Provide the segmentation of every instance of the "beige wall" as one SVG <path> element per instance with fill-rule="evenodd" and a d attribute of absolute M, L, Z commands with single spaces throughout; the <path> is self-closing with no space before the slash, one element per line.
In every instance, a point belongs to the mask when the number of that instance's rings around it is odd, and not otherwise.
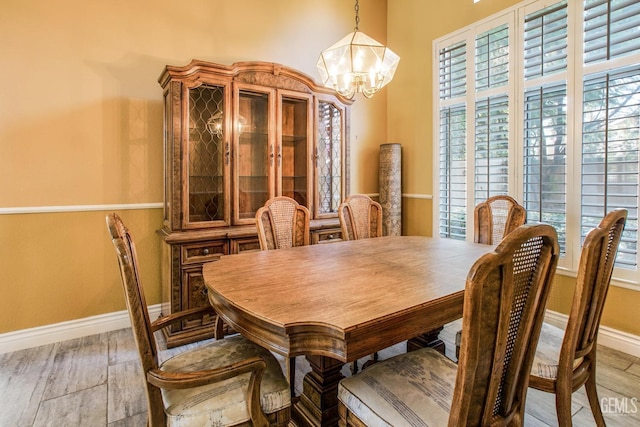
<path fill-rule="evenodd" d="M 388 1 L 388 44 L 402 57 L 401 62 L 393 82 L 389 85 L 387 115 L 389 141 L 402 143 L 403 149 L 403 193 L 433 196 L 433 140 L 432 41 L 465 26 L 519 3 L 515 0 L 484 0 L 476 4 L 471 0 L 424 1 L 416 0 Z M 640 326 L 632 314 L 640 304 L 640 292 L 611 286 L 602 320 L 603 325 L 640 336 Z M 403 226 L 405 234 L 432 235 L 433 206 L 430 199 L 404 197 L 403 202 Z M 575 283 L 574 279 L 565 276 L 557 278 L 549 303 L 549 309 L 567 313 Z"/>
<path fill-rule="evenodd" d="M 162 203 L 162 92 L 157 79 L 165 65 L 185 65 L 193 58 L 226 64 L 248 60 L 262 60 L 285 64 L 317 78 L 315 64 L 320 52 L 354 29 L 354 6 L 345 0 L 247 0 L 239 2 L 216 0 L 138 0 L 132 1 L 38 0 L 4 0 L 0 17 L 0 143 L 0 209 L 31 207 L 79 206 L 78 212 L 14 214 L 0 215 L 0 333 L 51 324 L 125 309 L 115 255 L 107 235 L 103 211 L 85 210 L 94 205 Z M 357 100 L 352 108 L 352 191 L 377 193 L 377 147 L 386 141 L 386 92 L 370 101 Z M 122 215 L 137 239 L 148 304 L 160 303 L 160 243 L 154 231 L 162 225 L 161 209 L 122 210 Z M 361 30 L 384 43 L 386 39 L 386 0 L 361 0 L 360 5 Z"/>
<path fill-rule="evenodd" d="M 0 164 L 0 209 L 79 205 L 78 212 L 0 215 L 0 333 L 56 323 L 125 309 L 114 255 L 104 225 L 104 212 L 85 209 L 94 205 L 152 203 L 162 202 L 162 94 L 157 79 L 165 64 L 184 65 L 194 58 L 227 64 L 245 60 L 272 61 L 296 68 L 316 78 L 315 63 L 319 52 L 354 29 L 353 3 L 345 0 L 247 0 L 240 2 L 217 0 L 139 0 L 126 2 L 70 0 L 4 0 L 0 17 Z M 377 193 L 378 145 L 397 141 L 403 146 L 403 192 L 413 196 L 403 199 L 403 225 L 405 234 L 431 235 L 433 179 L 432 138 L 432 40 L 514 4 L 514 0 L 485 0 L 475 5 L 471 0 L 426 1 L 422 0 L 360 0 L 360 30 L 388 45 L 402 57 L 394 82 L 371 100 L 358 99 L 352 107 L 351 138 L 352 161 L 351 176 L 352 192 Z M 160 209 L 139 209 L 120 212 L 136 237 L 149 304 L 159 303 L 160 243 L 154 231 L 162 225 Z M 629 314 L 640 302 L 639 293 L 612 287 L 605 311 L 604 324 L 640 336 L 640 328 Z M 562 278 L 550 301 L 551 309 L 566 310 L 574 280 Z"/>

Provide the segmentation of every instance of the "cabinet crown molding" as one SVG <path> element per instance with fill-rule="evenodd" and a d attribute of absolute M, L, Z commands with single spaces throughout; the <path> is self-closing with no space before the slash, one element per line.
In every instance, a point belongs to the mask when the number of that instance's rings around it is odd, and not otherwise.
<path fill-rule="evenodd" d="M 231 65 L 225 65 L 194 59 L 189 64 L 182 66 L 166 66 L 158 79 L 158 81 L 163 88 L 173 79 L 197 79 L 208 75 L 226 77 L 238 81 L 254 84 L 272 86 L 284 89 L 325 94 L 334 96 L 346 105 L 351 105 L 354 100 L 343 97 L 335 91 L 317 83 L 314 79 L 307 74 L 287 66 L 278 63 L 261 61 L 246 61 L 236 62 Z"/>

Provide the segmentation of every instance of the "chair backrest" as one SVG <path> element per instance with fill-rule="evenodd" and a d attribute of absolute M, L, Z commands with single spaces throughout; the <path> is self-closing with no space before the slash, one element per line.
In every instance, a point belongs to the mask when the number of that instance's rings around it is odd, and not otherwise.
<path fill-rule="evenodd" d="M 542 323 L 546 301 L 555 272 L 559 250 L 555 228 L 545 224 L 523 225 L 507 235 L 494 251 L 479 258 L 469 272 L 465 289 L 461 351 L 449 422 L 449 426 L 522 425 L 522 420 L 530 372 Z"/>
<path fill-rule="evenodd" d="M 561 350 L 558 369 L 565 369 L 570 373 L 578 364 L 573 362 L 595 350 L 600 321 L 608 290 L 619 245 L 628 213 L 626 209 L 618 209 L 610 212 L 603 218 L 599 225 L 588 233 L 583 244 L 580 259 L 575 291 Z"/>
<path fill-rule="evenodd" d="M 365 195 L 356 194 L 347 197 L 339 207 L 338 213 L 342 234 L 342 240 L 356 240 L 365 238 L 378 237 L 382 237 L 382 209 L 381 205 Z"/>
<path fill-rule="evenodd" d="M 142 367 L 145 377 L 147 372 L 158 367 L 158 351 L 148 311 L 143 288 L 140 279 L 135 244 L 128 230 L 118 215 L 114 213 L 106 215 L 107 226 L 117 255 L 121 277 L 132 328 Z M 147 402 L 149 414 L 149 420 L 165 419 L 160 389 L 150 384 L 145 380 L 144 382 L 147 394 Z"/>
<path fill-rule="evenodd" d="M 309 211 L 306 207 L 299 204 L 293 199 L 285 196 L 280 196 L 269 199 L 256 213 L 256 221 L 260 246 L 262 250 L 267 250 L 309 245 L 309 227 L 310 215 Z"/>
<path fill-rule="evenodd" d="M 491 244 L 497 244 L 509 233 L 525 223 L 526 217 L 526 211 L 523 206 L 519 205 L 516 200 L 509 196 L 505 195 L 500 195 L 491 197 L 477 205 L 474 210 L 474 240 L 476 243 Z"/>

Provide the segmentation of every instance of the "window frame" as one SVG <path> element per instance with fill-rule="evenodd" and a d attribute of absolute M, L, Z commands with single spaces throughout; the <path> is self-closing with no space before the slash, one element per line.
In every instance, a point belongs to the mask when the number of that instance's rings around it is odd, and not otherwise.
<path fill-rule="evenodd" d="M 526 89 L 541 85 L 553 85 L 564 79 L 566 83 L 567 112 L 566 123 L 566 245 L 564 255 L 559 259 L 558 273 L 576 278 L 582 242 L 581 230 L 582 200 L 581 186 L 582 148 L 583 90 L 585 77 L 599 72 L 616 70 L 640 63 L 640 53 L 602 62 L 583 64 L 584 16 L 583 1 L 567 0 L 567 67 L 561 77 L 557 74 L 544 75 L 528 81 L 524 78 L 524 29 L 525 17 L 559 3 L 561 0 L 532 0 L 522 2 L 484 19 L 432 41 L 432 58 L 434 82 L 433 101 L 433 149 L 434 157 L 433 236 L 440 236 L 440 113 L 442 107 L 454 102 L 440 99 L 439 84 L 440 71 L 439 64 L 440 50 L 464 40 L 467 44 L 466 85 L 465 105 L 467 113 L 466 144 L 466 157 L 467 171 L 472 171 L 466 178 L 466 240 L 473 241 L 474 171 L 476 99 L 481 98 L 475 90 L 475 39 L 477 35 L 507 23 L 509 30 L 509 81 L 508 85 L 509 109 L 509 140 L 516 142 L 509 145 L 509 164 L 508 194 L 521 201 L 524 195 L 524 100 Z M 640 291 L 639 262 L 640 254 L 636 253 L 636 270 L 615 268 L 612 281 L 613 285 Z M 640 206 L 640 194 L 637 202 Z M 636 231 L 636 249 L 638 240 Z"/>

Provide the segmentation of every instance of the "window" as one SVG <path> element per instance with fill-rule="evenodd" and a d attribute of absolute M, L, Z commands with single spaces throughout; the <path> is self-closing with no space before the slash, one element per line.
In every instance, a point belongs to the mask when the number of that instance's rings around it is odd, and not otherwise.
<path fill-rule="evenodd" d="M 615 279 L 640 290 L 638 278 L 638 199 L 640 187 L 640 65 L 640 3 L 636 0 L 594 0 L 545 2 L 534 0 L 524 2 L 508 10 L 435 41 L 434 60 L 439 74 L 436 104 L 438 108 L 437 125 L 438 192 L 436 196 L 437 233 L 444 238 L 473 239 L 473 205 L 495 194 L 510 194 L 527 209 L 527 222 L 548 222 L 557 229 L 561 250 L 560 267 L 575 271 L 584 235 L 610 210 L 623 207 L 630 211 L 616 261 Z"/>
<path fill-rule="evenodd" d="M 640 68 L 616 73 L 590 76 L 584 83 L 581 187 L 582 201 L 581 212 L 582 236 L 585 236 L 589 229 L 598 224 L 601 217 L 609 210 L 622 207 L 634 212 L 633 216 L 627 224 L 617 259 L 617 266 L 637 270 L 637 238 L 638 174 L 638 154 L 640 135 Z"/>
<path fill-rule="evenodd" d="M 567 52 L 568 38 L 567 3 L 564 1 L 550 7 L 525 15 L 523 28 L 524 70 L 522 115 L 523 129 L 522 147 L 523 153 L 523 189 L 522 203 L 527 212 L 528 222 L 544 222 L 553 225 L 557 231 L 561 254 L 566 254 L 566 187 L 567 159 L 566 155 L 567 133 L 567 85 L 568 73 Z"/>
<path fill-rule="evenodd" d="M 464 103 L 466 92 L 466 45 L 463 41 L 442 50 L 439 56 L 439 64 L 440 74 L 439 91 L 442 102 L 440 113 L 439 137 L 440 143 L 439 169 L 441 174 L 440 179 L 439 198 L 441 202 L 439 214 L 441 227 L 440 232 L 442 236 L 453 238 L 464 239 L 466 231 L 466 118 L 467 112 Z"/>

